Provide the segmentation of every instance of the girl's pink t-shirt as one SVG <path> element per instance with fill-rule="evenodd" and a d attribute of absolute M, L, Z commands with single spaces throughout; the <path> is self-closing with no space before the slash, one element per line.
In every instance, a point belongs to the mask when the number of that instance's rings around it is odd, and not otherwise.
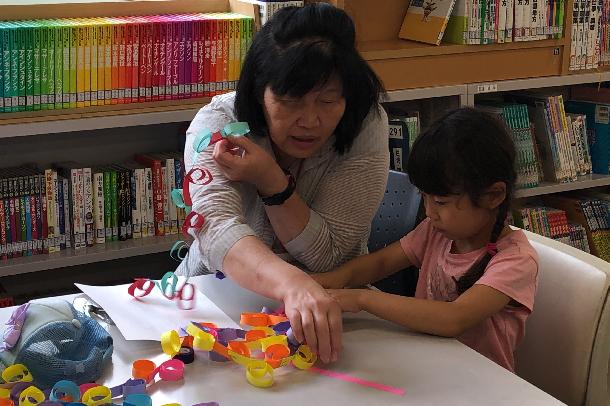
<path fill-rule="evenodd" d="M 483 275 L 476 283 L 488 286 L 502 292 L 513 300 L 499 312 L 484 320 L 459 336 L 458 340 L 507 369 L 514 372 L 514 351 L 524 337 L 526 319 L 533 309 L 538 280 L 538 256 L 522 231 L 518 230 L 507 234 L 497 242 L 498 252 L 490 261 Z M 458 296 L 454 279 L 458 279 L 485 253 L 485 248 L 463 254 L 451 254 L 452 242 L 434 229 L 427 218 L 414 230 L 400 240 L 401 245 L 410 262 L 420 270 L 415 297 L 443 301 L 454 301 Z"/>

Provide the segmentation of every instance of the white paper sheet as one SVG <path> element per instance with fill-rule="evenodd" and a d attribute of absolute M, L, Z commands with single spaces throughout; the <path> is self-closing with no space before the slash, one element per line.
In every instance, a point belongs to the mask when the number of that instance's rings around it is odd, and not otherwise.
<path fill-rule="evenodd" d="M 128 294 L 129 284 L 113 286 L 94 286 L 79 284 L 75 284 L 78 288 L 108 313 L 126 340 L 149 340 L 160 341 L 161 334 L 170 330 L 178 330 L 192 321 L 207 322 L 215 323 L 218 327 L 229 327 L 236 328 L 240 327 L 205 295 L 195 288 L 195 307 L 190 310 L 183 310 L 179 308 L 176 301 L 169 300 L 163 296 L 158 288 L 154 288 L 150 294 L 138 300 Z M 196 286 L 197 277 L 189 279 Z"/>

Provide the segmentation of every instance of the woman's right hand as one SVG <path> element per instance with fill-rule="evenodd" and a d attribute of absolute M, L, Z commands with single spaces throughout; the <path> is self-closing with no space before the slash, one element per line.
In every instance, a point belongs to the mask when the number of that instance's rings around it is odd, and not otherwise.
<path fill-rule="evenodd" d="M 304 275 L 303 281 L 292 281 L 288 289 L 283 296 L 284 310 L 290 321 L 292 330 L 296 339 L 300 342 L 305 342 L 311 349 L 325 363 L 338 360 L 341 350 L 342 325 L 341 306 L 322 287 L 308 276 Z"/>

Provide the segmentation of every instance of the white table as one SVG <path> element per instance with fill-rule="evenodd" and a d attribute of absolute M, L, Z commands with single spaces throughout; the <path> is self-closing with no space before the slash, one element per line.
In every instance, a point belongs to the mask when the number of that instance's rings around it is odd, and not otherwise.
<path fill-rule="evenodd" d="M 184 382 L 160 382 L 149 388 L 155 406 L 175 402 L 188 406 L 201 402 L 216 401 L 222 406 L 233 405 L 314 405 L 444 405 L 558 405 L 562 403 L 455 340 L 407 332 L 392 324 L 363 313 L 358 315 L 346 315 L 344 323 L 344 350 L 339 361 L 329 366 L 318 366 L 387 385 L 406 389 L 406 395 L 400 396 L 289 367 L 276 370 L 274 386 L 268 389 L 255 388 L 247 383 L 243 367 L 232 363 L 217 363 L 209 361 L 203 354 L 192 364 L 186 366 Z M 125 341 L 118 330 L 112 326 L 108 329 L 114 338 L 113 364 L 105 371 L 99 382 L 108 386 L 118 385 L 130 377 L 132 361 L 141 358 L 151 359 L 158 364 L 168 357 L 162 354 L 159 342 L 137 341 Z M 198 287 L 230 316 L 239 321 L 239 312 L 260 310 L 263 299 L 237 287 L 227 280 L 220 281 L 213 278 L 206 278 Z M 11 309 L 0 309 L 0 323 L 4 323 L 10 315 Z"/>

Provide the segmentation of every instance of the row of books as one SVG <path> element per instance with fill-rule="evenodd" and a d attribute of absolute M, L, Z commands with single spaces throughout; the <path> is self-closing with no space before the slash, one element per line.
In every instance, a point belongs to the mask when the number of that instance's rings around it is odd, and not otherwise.
<path fill-rule="evenodd" d="M 391 112 L 388 117 L 389 123 L 389 141 L 390 163 L 390 169 L 397 171 L 405 172 L 408 155 L 413 143 L 420 133 L 420 121 L 419 112 L 415 111 L 407 112 Z"/>
<path fill-rule="evenodd" d="M 487 44 L 559 38 L 563 36 L 565 0 L 412 0 L 405 17 L 399 34 L 401 38 L 439 45 L 441 41 L 458 44 Z"/>
<path fill-rule="evenodd" d="M 213 96 L 234 89 L 239 76 L 244 58 L 253 36 L 253 18 L 231 13 L 210 13 L 130 17 L 39 20 L 0 22 L 0 112 L 76 108 L 101 105 Z"/>
<path fill-rule="evenodd" d="M 134 239 L 178 233 L 186 217 L 185 210 L 177 207 L 172 201 L 171 191 L 176 188 L 181 189 L 184 175 L 182 153 L 137 154 L 132 162 L 94 167 L 75 162 L 63 162 L 46 169 L 40 169 L 34 166 L 0 169 L 0 259 L 56 252 L 68 248 L 78 249 L 112 241 Z"/>
<path fill-rule="evenodd" d="M 610 194 L 590 190 L 588 191 L 546 195 L 540 199 L 547 213 L 550 212 L 556 215 L 556 211 L 562 211 L 569 222 L 582 226 L 587 238 L 578 244 L 570 244 L 590 253 L 610 262 Z M 514 213 L 515 224 L 537 233 L 551 237 L 559 235 L 565 235 L 565 230 L 559 232 L 551 230 L 551 227 L 545 224 L 549 222 L 548 215 L 537 213 L 544 225 L 542 228 L 536 225 L 536 220 L 529 212 L 527 217 Z M 565 220 L 561 216 L 563 225 Z M 589 246 L 588 252 L 585 243 Z M 550 224 L 555 224 L 553 219 Z"/>
<path fill-rule="evenodd" d="M 610 64 L 610 0 L 575 0 L 573 7 L 573 20 L 571 34 L 569 69 L 573 70 L 592 69 Z"/>
<path fill-rule="evenodd" d="M 573 3 L 570 52 L 569 67 L 570 70 L 592 69 L 610 62 L 608 30 L 608 16 L 610 4 L 609 0 L 575 0 Z"/>
<path fill-rule="evenodd" d="M 550 207 L 533 205 L 515 209 L 511 216 L 510 223 L 524 229 L 547 237 L 572 246 L 581 250 L 589 253 L 590 250 L 585 227 L 580 224 L 568 221 L 567 213 L 563 210 L 557 209 Z"/>
<path fill-rule="evenodd" d="M 509 129 L 512 136 L 516 151 L 516 160 L 515 165 L 517 173 L 516 188 L 529 188 L 538 186 L 541 179 L 539 164 L 533 133 L 533 129 L 530 123 L 527 105 L 523 104 L 503 103 L 501 104 L 479 104 L 477 107 L 499 116 L 506 124 Z"/>

